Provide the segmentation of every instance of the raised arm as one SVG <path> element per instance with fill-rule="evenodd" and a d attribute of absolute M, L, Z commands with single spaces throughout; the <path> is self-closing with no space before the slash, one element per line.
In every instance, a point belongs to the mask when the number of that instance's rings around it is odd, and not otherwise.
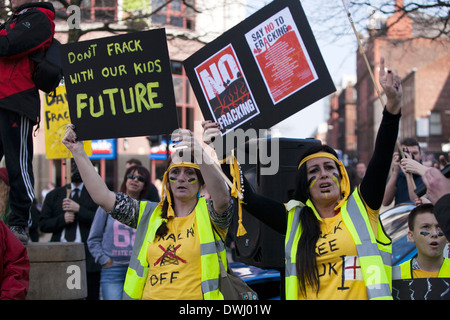
<path fill-rule="evenodd" d="M 260 195 L 255 192 L 250 184 L 244 176 L 243 181 L 244 190 L 243 197 L 243 208 L 249 213 L 271 228 L 280 233 L 285 234 L 286 230 L 286 208 L 284 204 Z M 204 131 L 204 142 L 211 145 L 212 141 L 214 141 L 214 137 L 218 136 L 220 132 L 218 128 L 218 124 L 210 121 L 204 121 L 202 124 Z M 231 179 L 229 164 L 226 163 L 221 165 L 223 172 Z"/>
<path fill-rule="evenodd" d="M 364 200 L 371 209 L 376 210 L 381 206 L 385 190 L 386 180 L 388 176 L 394 150 L 398 133 L 401 107 L 402 88 L 401 83 L 401 79 L 390 70 L 385 73 L 384 58 L 380 58 L 380 83 L 387 97 L 387 101 L 380 126 L 375 143 L 373 155 L 367 167 L 366 174 L 361 182 L 360 189 L 361 194 Z"/>
<path fill-rule="evenodd" d="M 94 202 L 107 212 L 111 212 L 114 207 L 116 197 L 114 192 L 110 191 L 103 180 L 96 171 L 85 151 L 82 142 L 78 141 L 77 138 L 74 125 L 70 124 L 67 127 L 65 135 L 62 141 L 65 146 L 70 150 L 76 163 L 85 186 Z"/>
<path fill-rule="evenodd" d="M 175 142 L 181 141 L 177 145 L 176 150 L 177 148 L 180 157 L 182 160 L 184 155 L 190 156 L 192 150 L 197 164 L 198 164 L 207 188 L 213 202 L 214 209 L 219 215 L 225 212 L 229 208 L 231 198 L 229 189 L 219 168 L 212 158 L 205 152 L 201 145 L 191 132 L 191 131 L 184 129 L 178 129 L 172 136 L 172 140 Z M 177 159 L 174 156 L 173 160 Z"/>

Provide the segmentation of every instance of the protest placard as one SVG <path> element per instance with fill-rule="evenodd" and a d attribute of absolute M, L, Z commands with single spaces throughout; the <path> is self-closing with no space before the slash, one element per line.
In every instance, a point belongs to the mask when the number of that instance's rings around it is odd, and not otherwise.
<path fill-rule="evenodd" d="M 170 63 L 166 39 L 166 34 L 164 29 L 151 30 L 67 44 L 61 47 L 61 54 L 71 121 L 75 126 L 78 139 L 83 140 L 128 137 L 171 133 L 178 128 L 178 123 Z"/>
<path fill-rule="evenodd" d="M 185 69 L 205 118 L 219 123 L 223 136 L 235 128 L 267 129 L 331 93 L 336 91 L 299 0 L 275 0 L 198 51 L 184 61 Z"/>
<path fill-rule="evenodd" d="M 415 278 L 417 279 L 393 280 L 392 283 L 392 293 L 394 300 L 450 300 L 450 278 Z"/>
<path fill-rule="evenodd" d="M 66 131 L 66 127 L 70 122 L 69 110 L 67 100 L 67 95 L 65 86 L 60 86 L 56 88 L 56 94 L 52 95 L 44 94 L 44 115 L 45 125 L 44 129 L 45 135 L 45 141 L 46 159 L 64 159 L 71 158 L 72 154 L 62 142 L 64 136 Z M 91 141 L 84 141 L 84 149 L 88 155 L 92 155 Z"/>

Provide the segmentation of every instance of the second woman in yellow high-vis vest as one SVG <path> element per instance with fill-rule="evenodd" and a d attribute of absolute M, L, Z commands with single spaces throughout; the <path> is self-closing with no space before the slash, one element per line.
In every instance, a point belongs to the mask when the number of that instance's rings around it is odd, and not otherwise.
<path fill-rule="evenodd" d="M 294 200 L 284 204 L 256 194 L 244 178 L 244 194 L 243 205 L 246 211 L 277 231 L 286 235 L 285 242 L 285 295 L 286 299 L 317 299 L 321 300 L 346 299 L 392 299 L 391 290 L 391 240 L 385 233 L 378 218 L 398 132 L 402 91 L 399 78 L 389 71 L 385 74 L 383 58 L 380 62 L 380 82 L 387 96 L 387 101 L 378 133 L 372 158 L 368 164 L 366 174 L 359 187 L 351 193 L 349 180 L 346 170 L 333 149 L 327 145 L 312 146 L 304 152 L 299 162 L 296 180 L 296 189 L 293 195 Z M 214 128 L 214 124 L 204 124 L 204 129 L 210 133 Z"/>
<path fill-rule="evenodd" d="M 227 267 L 224 240 L 231 219 L 233 203 L 228 186 L 205 153 L 190 131 L 181 129 L 172 139 L 181 141 L 178 146 L 189 148 L 174 155 L 163 177 L 161 203 L 138 201 L 123 194 L 110 191 L 95 170 L 85 152 L 82 143 L 77 141 L 73 125 L 68 125 L 63 142 L 72 153 L 86 187 L 94 201 L 114 218 L 127 225 L 137 228 L 134 246 L 124 286 L 124 298 L 140 299 L 187 300 L 216 300 L 224 299 L 219 289 L 219 278 L 220 274 L 219 255 L 225 267 Z M 211 199 L 207 201 L 200 194 L 205 184 L 209 186 L 207 191 Z M 116 237 L 126 237 L 119 230 Z"/>

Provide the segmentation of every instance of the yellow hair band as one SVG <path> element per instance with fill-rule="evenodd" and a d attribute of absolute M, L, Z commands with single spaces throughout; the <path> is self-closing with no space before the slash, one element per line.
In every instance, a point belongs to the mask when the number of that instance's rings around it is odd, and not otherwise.
<path fill-rule="evenodd" d="M 200 170 L 199 165 L 194 163 L 186 162 L 181 162 L 179 163 L 173 163 L 168 167 L 169 168 L 165 171 L 168 172 L 172 169 L 176 167 L 188 167 Z"/>
<path fill-rule="evenodd" d="M 302 160 L 299 165 L 298 168 L 299 169 L 303 164 L 309 160 L 316 158 L 322 158 L 322 157 L 331 159 L 338 163 L 340 162 L 335 156 L 327 152 L 317 152 L 319 153 L 315 153 L 308 156 L 303 159 Z"/>

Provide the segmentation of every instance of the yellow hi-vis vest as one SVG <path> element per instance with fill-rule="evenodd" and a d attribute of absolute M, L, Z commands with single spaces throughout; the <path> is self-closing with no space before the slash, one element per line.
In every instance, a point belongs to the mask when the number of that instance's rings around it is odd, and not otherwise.
<path fill-rule="evenodd" d="M 406 261 L 399 265 L 393 267 L 393 280 L 402 280 L 400 279 L 406 280 L 413 279 L 412 264 L 413 259 L 409 259 L 411 260 Z M 450 259 L 446 258 L 444 258 L 444 260 L 438 274 L 438 278 L 450 278 Z"/>
<path fill-rule="evenodd" d="M 195 208 L 196 220 L 200 243 L 201 275 L 201 287 L 204 300 L 222 300 L 223 296 L 219 290 L 219 285 L 220 267 L 217 252 L 218 250 L 225 267 L 227 268 L 225 247 L 219 235 L 213 230 L 210 219 L 205 198 L 200 198 Z M 138 225 L 135 238 L 135 243 L 126 276 L 124 287 L 124 299 L 141 299 L 148 274 L 149 267 L 147 260 L 147 254 L 149 242 L 150 229 L 159 227 L 161 220 L 161 208 L 155 207 L 157 203 L 141 201 L 139 213 Z M 218 243 L 216 251 L 216 242 Z"/>
<path fill-rule="evenodd" d="M 345 203 L 341 209 L 341 213 L 343 222 L 348 229 L 356 245 L 359 260 L 369 299 L 376 300 L 392 299 L 391 288 L 391 264 L 392 240 L 385 234 L 380 221 L 378 224 L 377 237 L 374 236 L 370 223 L 367 211 L 360 197 L 357 188 Z M 299 281 L 298 283 L 296 261 L 297 249 L 302 230 L 300 223 L 300 213 L 303 207 L 299 205 L 292 206 L 287 206 L 288 211 L 288 218 L 287 231 L 285 243 L 286 280 L 286 299 L 290 300 L 294 300 L 298 299 Z M 316 214 L 318 216 L 311 202 L 308 200 L 307 205 L 311 207 Z"/>

